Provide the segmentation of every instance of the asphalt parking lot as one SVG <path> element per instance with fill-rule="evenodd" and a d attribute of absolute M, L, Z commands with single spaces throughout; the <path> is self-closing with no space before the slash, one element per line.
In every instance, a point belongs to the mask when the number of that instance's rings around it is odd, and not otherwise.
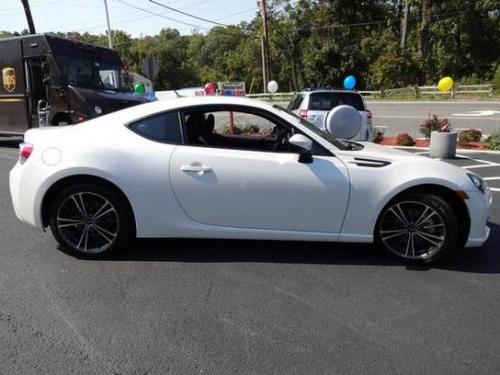
<path fill-rule="evenodd" d="M 336 374 L 499 374 L 500 368 L 500 179 L 490 179 L 495 201 L 490 223 L 492 235 L 483 248 L 462 250 L 452 259 L 434 268 L 404 266 L 381 254 L 371 246 L 319 243 L 247 241 L 161 240 L 137 241 L 131 249 L 110 261 L 82 261 L 59 252 L 50 233 L 42 233 L 19 222 L 13 213 L 8 191 L 8 172 L 17 160 L 17 142 L 0 140 L 0 374 Z M 500 155 L 467 153 L 452 162 L 486 177 L 500 177 Z"/>

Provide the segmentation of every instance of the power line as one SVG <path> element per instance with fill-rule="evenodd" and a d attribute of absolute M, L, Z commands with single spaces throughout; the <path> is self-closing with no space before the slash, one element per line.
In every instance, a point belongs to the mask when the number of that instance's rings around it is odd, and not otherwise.
<path fill-rule="evenodd" d="M 196 25 L 166 16 L 162 14 L 154 12 L 149 10 L 129 3 L 123 0 L 116 0 L 128 6 L 159 17 L 178 23 L 193 27 L 194 28 L 201 28 L 206 30 L 210 30 L 209 29 L 204 27 L 200 27 Z"/>
<path fill-rule="evenodd" d="M 147 16 L 129 18 L 125 18 L 122 16 L 130 16 L 130 10 L 125 13 L 121 13 L 113 17 L 115 19 L 119 19 L 118 22 L 115 22 L 112 24 L 117 25 L 126 24 L 146 19 L 151 18 L 157 16 L 156 14 L 151 14 Z M 81 22 L 74 24 L 67 24 L 61 25 L 66 29 L 69 27 L 79 26 L 83 25 L 87 25 L 92 21 L 93 26 L 82 29 L 86 31 L 100 29 L 106 26 L 101 23 L 96 24 L 95 21 L 99 21 L 102 19 L 92 19 L 85 22 Z M 204 1 L 193 3 L 185 7 L 190 8 L 201 4 L 205 4 L 208 0 L 204 0 Z M 163 15 L 167 14 L 172 12 L 167 11 L 159 14 Z M 74 27 L 71 31 L 75 30 Z"/>
<path fill-rule="evenodd" d="M 244 10 L 229 14 L 223 17 L 215 19 L 218 21 L 229 18 L 233 16 L 238 15 L 249 12 L 250 11 L 256 11 L 256 9 L 255 7 L 251 7 Z M 188 29 L 186 28 L 181 28 L 183 29 L 179 29 L 179 31 L 183 31 Z"/>
<path fill-rule="evenodd" d="M 153 15 L 157 16 L 179 23 L 192 27 L 195 29 L 205 29 L 203 30 L 219 33 L 236 35 L 231 27 L 237 28 L 241 32 L 245 33 L 246 31 L 236 26 L 227 25 L 225 29 L 212 28 L 212 29 L 198 25 L 196 25 L 182 21 L 169 17 L 162 15 L 164 14 L 154 12 L 149 10 L 129 3 L 123 0 L 116 0 L 131 7 L 145 12 Z"/>
<path fill-rule="evenodd" d="M 186 16 L 203 21 L 214 24 L 220 26 L 227 27 L 228 25 L 220 23 L 219 22 L 207 19 L 188 13 L 172 7 L 166 5 L 158 2 L 154 0 L 148 0 L 152 3 L 162 7 Z"/>

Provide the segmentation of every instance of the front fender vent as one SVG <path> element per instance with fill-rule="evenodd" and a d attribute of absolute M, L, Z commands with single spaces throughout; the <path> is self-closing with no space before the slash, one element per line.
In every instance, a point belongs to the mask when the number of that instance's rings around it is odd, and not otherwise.
<path fill-rule="evenodd" d="M 379 168 L 387 166 L 391 164 L 391 162 L 386 161 L 382 160 L 363 158 L 361 158 L 355 157 L 354 160 L 349 162 L 349 163 L 354 164 L 361 167 L 366 167 Z"/>

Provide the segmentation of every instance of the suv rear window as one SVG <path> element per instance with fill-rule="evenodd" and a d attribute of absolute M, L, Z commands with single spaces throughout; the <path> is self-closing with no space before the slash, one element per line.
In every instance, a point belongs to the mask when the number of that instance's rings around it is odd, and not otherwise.
<path fill-rule="evenodd" d="M 314 93 L 310 95 L 309 110 L 319 110 L 328 111 L 340 105 L 349 105 L 355 108 L 359 111 L 366 111 L 362 98 L 359 94 L 349 93 L 345 93 L 325 92 L 323 93 Z"/>

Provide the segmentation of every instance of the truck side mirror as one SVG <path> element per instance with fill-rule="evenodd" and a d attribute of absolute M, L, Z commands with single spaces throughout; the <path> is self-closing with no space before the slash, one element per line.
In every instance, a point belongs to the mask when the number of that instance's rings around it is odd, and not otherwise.
<path fill-rule="evenodd" d="M 46 61 L 43 61 L 41 65 L 41 68 L 44 75 L 48 75 L 50 74 L 50 70 L 49 65 Z"/>
<path fill-rule="evenodd" d="M 43 74 L 43 84 L 45 85 L 49 85 L 50 83 L 50 69 L 49 64 L 45 61 L 43 61 L 41 65 L 41 69 Z"/>

